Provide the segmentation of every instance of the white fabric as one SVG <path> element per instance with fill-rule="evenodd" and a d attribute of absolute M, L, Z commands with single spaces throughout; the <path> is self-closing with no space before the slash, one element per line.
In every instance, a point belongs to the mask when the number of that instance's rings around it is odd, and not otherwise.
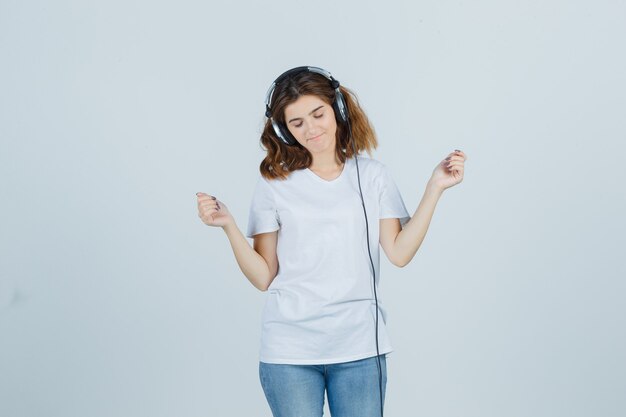
<path fill-rule="evenodd" d="M 277 256 L 279 263 L 279 272 L 269 287 L 263 312 L 260 360 L 267 363 L 300 364 L 327 364 L 356 360 L 376 355 L 375 332 L 375 307 L 371 268 L 367 246 L 365 220 L 359 192 L 355 159 L 347 159 L 340 177 L 330 181 L 324 180 L 308 168 L 291 172 L 287 180 L 268 180 L 260 176 L 250 206 L 247 237 L 278 230 Z M 398 189 L 386 167 L 378 161 L 360 156 L 358 160 L 362 191 L 368 215 L 371 255 L 379 282 L 379 218 L 399 218 L 403 226 L 410 218 Z M 379 348 L 381 354 L 391 352 L 392 348 L 385 328 L 386 314 L 378 291 L 379 311 Z"/>

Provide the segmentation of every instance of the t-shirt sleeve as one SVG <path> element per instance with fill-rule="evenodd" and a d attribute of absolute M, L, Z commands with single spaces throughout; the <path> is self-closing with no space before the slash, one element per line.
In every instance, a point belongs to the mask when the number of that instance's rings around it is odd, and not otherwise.
<path fill-rule="evenodd" d="M 387 167 L 381 164 L 380 183 L 380 219 L 387 218 L 398 218 L 400 221 L 402 227 L 410 220 L 410 216 L 407 210 L 401 195 Z"/>
<path fill-rule="evenodd" d="M 249 211 L 248 224 L 246 234 L 247 238 L 252 238 L 256 234 L 272 232 L 280 229 L 280 224 L 278 214 L 272 189 L 268 183 L 263 177 L 259 177 L 253 195 Z"/>

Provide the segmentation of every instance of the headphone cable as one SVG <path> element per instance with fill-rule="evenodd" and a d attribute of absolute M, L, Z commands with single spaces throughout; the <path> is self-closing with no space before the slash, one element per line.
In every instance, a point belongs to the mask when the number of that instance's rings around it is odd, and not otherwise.
<path fill-rule="evenodd" d="M 351 123 L 347 120 L 350 137 L 350 141 L 352 144 L 357 171 L 358 184 L 364 215 L 365 215 L 367 243 L 369 257 L 373 274 L 373 290 L 374 294 L 376 311 L 375 318 L 375 335 L 377 358 L 377 365 L 379 380 L 380 415 L 383 417 L 383 403 L 382 380 L 382 375 L 380 358 L 378 330 L 379 314 L 377 293 L 376 286 L 376 274 L 370 248 L 368 220 L 364 201 L 361 187 L 359 170 L 358 165 L 358 156 L 352 134 Z"/>

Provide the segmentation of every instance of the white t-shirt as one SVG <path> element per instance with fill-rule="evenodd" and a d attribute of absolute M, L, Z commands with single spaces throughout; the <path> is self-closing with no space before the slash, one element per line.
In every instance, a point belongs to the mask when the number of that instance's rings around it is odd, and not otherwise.
<path fill-rule="evenodd" d="M 268 363 L 295 364 L 328 364 L 357 360 L 376 355 L 375 330 L 375 302 L 372 283 L 372 274 L 367 245 L 365 220 L 359 192 L 355 159 L 347 159 L 341 174 L 335 179 L 327 182 L 308 168 L 292 172 L 286 180 L 267 180 L 260 176 L 250 206 L 247 237 L 278 230 L 277 253 L 279 265 L 278 273 L 268 288 L 266 303 L 263 311 L 260 361 Z M 359 156 L 359 172 L 369 225 L 370 248 L 378 282 L 379 278 L 379 218 L 399 218 L 403 226 L 410 218 L 398 189 L 386 167 L 379 161 Z M 386 315 L 380 295 L 377 290 L 379 310 L 379 352 L 383 354 L 393 351 L 385 327 Z"/>

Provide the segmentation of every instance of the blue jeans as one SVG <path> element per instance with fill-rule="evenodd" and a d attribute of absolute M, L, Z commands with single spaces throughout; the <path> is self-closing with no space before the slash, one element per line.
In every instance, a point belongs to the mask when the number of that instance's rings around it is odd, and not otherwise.
<path fill-rule="evenodd" d="M 326 389 L 330 412 L 333 417 L 380 417 L 381 412 L 377 358 L 373 357 L 355 361 L 325 365 L 301 365 L 271 364 L 259 362 L 259 375 L 264 392 L 274 417 L 319 417 L 323 415 L 324 393 Z M 382 377 L 383 405 L 387 378 L 385 355 L 381 355 L 380 360 Z"/>

